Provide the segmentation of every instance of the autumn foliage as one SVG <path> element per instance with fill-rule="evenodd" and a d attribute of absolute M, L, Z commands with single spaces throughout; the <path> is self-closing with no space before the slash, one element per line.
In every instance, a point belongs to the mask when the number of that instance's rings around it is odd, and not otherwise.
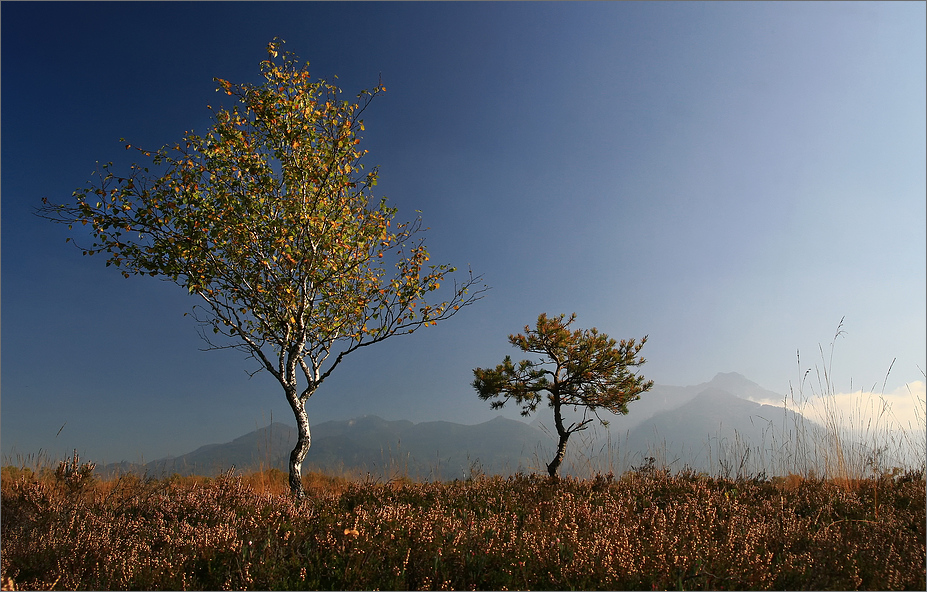
<path fill-rule="evenodd" d="M 155 169 L 133 164 L 125 177 L 114 174 L 105 164 L 90 185 L 73 193 L 73 203 L 53 206 L 47 199 L 37 214 L 56 222 L 89 227 L 94 242 L 81 249 L 85 255 L 102 254 L 125 275 L 150 275 L 177 283 L 202 301 L 193 312 L 211 346 L 242 349 L 280 382 L 301 431 L 289 470 L 294 493 L 300 495 L 299 467 L 310 444 L 304 404 L 346 356 L 359 348 L 445 320 L 478 298 L 482 289 L 470 291 L 478 280 L 471 275 L 454 284 L 447 300 L 436 303 L 428 299 L 456 269 L 447 264 L 430 265 L 420 222 L 396 222 L 396 210 L 373 196 L 378 170 L 365 171 L 360 133 L 364 130 L 363 113 L 385 86 L 359 92 L 356 103 L 342 100 L 338 86 L 311 78 L 308 70 L 275 39 L 267 48 L 269 59 L 261 63 L 262 84 L 237 84 L 217 78 L 218 90 L 236 101 L 234 107 L 213 109 L 213 125 L 203 136 L 189 131 L 178 144 L 152 151 L 135 148 Z"/>

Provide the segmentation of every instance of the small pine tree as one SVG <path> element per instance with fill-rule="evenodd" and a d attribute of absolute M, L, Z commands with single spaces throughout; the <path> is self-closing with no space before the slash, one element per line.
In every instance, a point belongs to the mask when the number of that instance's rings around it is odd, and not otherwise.
<path fill-rule="evenodd" d="M 510 399 L 522 407 L 521 415 L 528 416 L 546 399 L 554 414 L 554 423 L 559 438 L 556 455 L 547 467 L 550 476 L 555 477 L 564 458 L 567 442 L 571 434 L 586 429 L 593 419 L 585 414 L 590 413 L 603 424 L 608 423 L 597 415 L 599 409 L 622 414 L 628 414 L 627 404 L 640 398 L 640 394 L 651 389 L 654 383 L 629 370 L 645 363 L 645 359 L 637 356 L 647 340 L 647 335 L 637 344 L 634 339 L 618 342 L 595 329 L 570 331 L 569 327 L 577 316 L 573 314 L 564 322 L 565 315 L 550 318 L 543 312 L 538 318 L 536 328 L 525 327 L 525 334 L 509 335 L 509 342 L 523 351 L 540 355 L 538 360 L 524 360 L 515 365 L 509 355 L 494 369 L 474 368 L 475 379 L 472 384 L 482 400 L 502 398 L 491 403 L 493 409 L 502 408 Z M 562 412 L 564 407 L 584 408 L 583 420 L 565 426 Z"/>

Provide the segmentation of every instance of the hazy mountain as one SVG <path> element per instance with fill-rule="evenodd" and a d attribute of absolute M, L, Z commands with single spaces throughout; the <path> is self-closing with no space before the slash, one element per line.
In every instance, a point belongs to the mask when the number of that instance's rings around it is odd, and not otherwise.
<path fill-rule="evenodd" d="M 572 452 L 573 464 L 600 470 L 623 471 L 643 463 L 652 456 L 659 465 L 666 465 L 673 469 L 690 468 L 715 474 L 731 464 L 740 465 L 741 461 L 754 472 L 774 470 L 771 464 L 772 450 L 780 446 L 798 426 L 805 430 L 805 435 L 811 439 L 817 427 L 799 414 L 772 406 L 759 404 L 747 399 L 783 400 L 781 395 L 763 388 L 737 373 L 719 373 L 709 382 L 684 387 L 657 385 L 628 406 L 628 415 L 600 414 L 610 425 L 606 428 L 595 422 L 586 430 L 572 436 L 568 446 L 568 461 Z M 552 417 L 540 414 L 533 424 L 548 433 L 554 434 Z M 583 411 L 566 413 L 567 423 L 581 419 Z"/>
<path fill-rule="evenodd" d="M 743 399 L 782 399 L 781 395 L 763 388 L 738 373 L 718 373 L 711 381 L 689 386 L 675 386 L 655 384 L 651 390 L 642 394 L 640 399 L 628 404 L 628 415 L 618 415 L 606 413 L 599 414 L 610 423 L 612 435 L 623 434 L 650 419 L 659 413 L 679 408 L 704 391 L 711 389 L 723 390 Z M 532 423 L 536 425 L 552 425 L 552 419 L 539 414 Z"/>
<path fill-rule="evenodd" d="M 773 471 L 763 456 L 789 436 L 789 431 L 806 424 L 799 414 L 752 402 L 748 398 L 774 400 L 783 398 L 735 373 L 721 373 L 706 383 L 684 387 L 658 385 L 628 406 L 628 416 L 602 415 L 611 423 L 607 429 L 595 424 L 571 437 L 562 473 L 587 475 L 595 471 L 622 471 L 641 464 L 650 456 L 674 469 L 688 467 L 714 473 L 729 467 Z M 501 418 L 473 426 L 441 421 L 433 422 L 388 421 L 373 415 L 344 421 L 329 421 L 312 426 L 312 444 L 303 467 L 338 474 L 361 476 L 366 473 L 385 478 L 404 475 L 421 479 L 450 479 L 468 476 L 473 468 L 489 474 L 509 474 L 519 471 L 542 471 L 552 456 L 556 441 L 548 408 L 540 408 L 532 424 Z M 296 439 L 296 428 L 282 423 L 274 423 L 226 443 L 206 445 L 182 456 L 156 460 L 141 466 L 124 463 L 109 465 L 103 471 L 147 471 L 150 475 L 195 474 L 215 475 L 234 465 L 239 471 L 271 466 L 285 471 L 288 457 Z M 582 413 L 568 414 L 568 421 L 575 421 Z"/>
<path fill-rule="evenodd" d="M 629 431 L 621 443 L 626 449 L 637 452 L 641 458 L 654 457 L 658 464 L 664 464 L 674 469 L 688 467 L 713 474 L 730 470 L 755 474 L 762 471 L 774 474 L 785 459 L 779 458 L 784 443 L 791 445 L 796 430 L 801 430 L 808 441 L 822 441 L 815 423 L 806 422 L 800 414 L 778 407 L 763 405 L 741 398 L 719 388 L 712 387 L 703 391 L 689 402 L 674 410 L 661 412 L 642 424 Z"/>
<path fill-rule="evenodd" d="M 388 421 L 376 416 L 365 416 L 347 421 L 331 421 L 313 425 L 311 429 L 312 444 L 303 466 L 307 470 L 320 470 L 330 473 L 360 476 L 368 472 L 378 477 L 406 476 L 423 479 L 450 479 L 469 476 L 471 468 L 481 470 L 488 474 L 509 474 L 530 469 L 526 463 L 544 438 L 544 434 L 525 423 L 500 417 L 478 425 L 465 425 L 442 421 L 413 424 L 409 421 Z M 107 465 L 103 472 L 147 471 L 149 475 L 192 474 L 214 475 L 226 471 L 232 464 L 241 471 L 270 466 L 286 471 L 289 454 L 296 442 L 296 428 L 282 423 L 274 423 L 224 444 L 211 444 L 181 456 L 156 460 L 142 466 L 126 463 Z"/>

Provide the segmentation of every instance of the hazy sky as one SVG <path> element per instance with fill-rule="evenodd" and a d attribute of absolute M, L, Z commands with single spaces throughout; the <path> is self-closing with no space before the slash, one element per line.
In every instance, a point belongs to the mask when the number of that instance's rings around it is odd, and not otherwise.
<path fill-rule="evenodd" d="M 323 79 L 336 75 L 348 98 L 382 80 L 388 90 L 366 112 L 368 165 L 380 165 L 379 192 L 409 220 L 421 209 L 433 262 L 472 267 L 492 288 L 485 299 L 443 324 L 353 353 L 307 404 L 311 423 L 374 413 L 386 418 L 477 423 L 496 416 L 470 386 L 473 367 L 495 365 L 511 352 L 506 337 L 544 313 L 578 313 L 577 327 L 595 326 L 617 339 L 649 335 L 642 373 L 662 384 L 687 385 L 708 381 L 718 372 L 738 372 L 774 392 L 786 393 L 828 350 L 842 316 L 846 334 L 835 344 L 831 373 L 838 392 L 875 388 L 890 393 L 923 388 L 927 334 L 925 281 L 925 143 L 925 3 L 439 3 L 64 3 L 2 3 L 2 453 L 78 450 L 97 461 L 150 460 L 236 437 L 273 419 L 294 423 L 280 387 L 267 373 L 248 379 L 255 364 L 236 351 L 206 352 L 187 313 L 196 301 L 173 284 L 142 277 L 127 278 L 64 243 L 68 231 L 31 215 L 43 196 L 60 204 L 88 180 L 98 161 L 129 165 L 119 138 L 150 149 L 179 140 L 185 130 L 205 131 L 210 121 L 206 105 L 221 102 L 212 77 L 256 83 L 267 43 L 277 35 Z"/>

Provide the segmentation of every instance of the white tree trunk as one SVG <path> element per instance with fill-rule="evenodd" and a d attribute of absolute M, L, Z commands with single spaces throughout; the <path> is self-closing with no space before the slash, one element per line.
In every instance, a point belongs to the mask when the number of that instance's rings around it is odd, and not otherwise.
<path fill-rule="evenodd" d="M 287 397 L 296 418 L 298 434 L 296 444 L 290 455 L 289 464 L 289 483 L 292 494 L 299 500 L 305 496 L 301 478 L 301 465 L 307 454 L 311 445 L 310 426 L 304 402 L 300 401 L 295 389 L 290 393 L 288 388 Z"/>

